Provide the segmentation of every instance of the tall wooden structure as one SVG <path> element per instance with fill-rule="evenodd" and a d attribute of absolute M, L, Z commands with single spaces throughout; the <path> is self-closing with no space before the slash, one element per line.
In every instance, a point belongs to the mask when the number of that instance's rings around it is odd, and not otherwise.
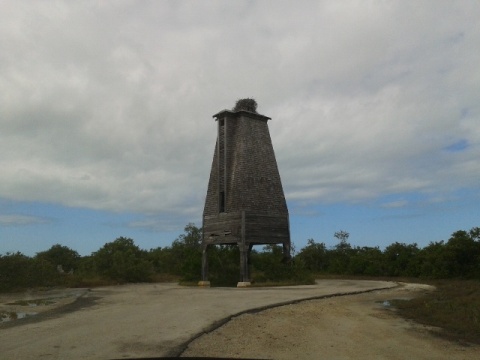
<path fill-rule="evenodd" d="M 290 257 L 290 244 L 289 215 L 267 123 L 270 118 L 256 112 L 256 102 L 252 99 L 238 100 L 236 107 L 232 110 L 225 110 L 213 115 L 217 123 L 217 138 L 208 187 L 203 216 L 203 239 L 202 284 L 208 284 L 208 246 L 220 244 L 237 244 L 240 250 L 240 286 L 249 284 L 249 255 L 253 245 L 264 244 L 282 244 L 285 257 Z"/>

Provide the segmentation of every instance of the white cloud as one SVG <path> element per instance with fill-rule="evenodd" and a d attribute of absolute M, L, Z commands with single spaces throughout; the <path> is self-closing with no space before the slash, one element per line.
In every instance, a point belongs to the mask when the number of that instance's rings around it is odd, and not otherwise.
<path fill-rule="evenodd" d="M 20 226 L 42 224 L 46 224 L 51 222 L 51 220 L 46 218 L 26 215 L 20 214 L 11 214 L 7 215 L 0 215 L 0 225 L 5 226 Z"/>
<path fill-rule="evenodd" d="M 366 2 L 215 1 L 204 3 L 195 1 L 78 3 L 67 2 L 5 2 L 0 17 L 0 158 L 0 198 L 42 201 L 99 209 L 157 214 L 163 213 L 196 214 L 202 211 L 215 139 L 215 126 L 211 115 L 224 108 L 231 108 L 239 97 L 256 97 L 260 112 L 273 118 L 269 125 L 288 200 L 311 203 L 329 201 L 361 201 L 392 193 L 424 192 L 434 194 L 478 186 L 480 143 L 479 114 L 480 78 L 478 45 L 480 37 L 476 16 L 480 9 L 478 2 Z M 442 150 L 461 139 L 470 144 L 463 152 L 447 153 Z"/>

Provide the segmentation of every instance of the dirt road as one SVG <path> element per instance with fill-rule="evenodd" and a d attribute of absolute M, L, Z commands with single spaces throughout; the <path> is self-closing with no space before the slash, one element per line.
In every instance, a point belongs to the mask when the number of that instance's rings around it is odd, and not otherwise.
<path fill-rule="evenodd" d="M 394 283 L 369 281 L 323 280 L 312 286 L 238 289 L 234 288 L 211 288 L 207 289 L 182 287 L 175 284 L 147 284 L 118 286 L 71 292 L 57 302 L 52 294 L 36 293 L 23 294 L 23 300 L 49 298 L 34 309 L 41 314 L 24 319 L 2 323 L 0 327 L 0 357 L 7 359 L 99 359 L 174 356 L 182 353 L 186 356 L 220 356 L 266 358 L 319 358 L 319 354 L 325 354 L 325 358 L 360 358 L 357 347 L 373 349 L 364 356 L 378 358 L 431 358 L 432 350 L 438 348 L 443 358 L 478 358 L 478 348 L 460 348 L 436 339 L 395 316 L 376 302 L 405 294 L 392 289 L 360 295 L 338 296 L 294 304 L 249 314 L 239 315 L 252 309 L 266 308 L 274 304 L 287 303 L 336 294 L 347 294 L 396 287 Z M 16 296 L 0 295 L 0 311 L 9 306 L 22 306 L 14 302 Z M 417 342 L 415 347 L 427 349 L 425 353 L 405 353 L 411 340 Z M 197 339 L 184 351 L 191 339 L 203 333 L 209 333 Z M 405 357 L 389 357 L 397 351 Z M 227 324 L 212 332 L 221 323 Z M 237 315 L 231 321 L 227 322 L 232 315 Z M 385 346 L 372 346 L 377 342 Z"/>
<path fill-rule="evenodd" d="M 191 343 L 182 356 L 188 356 L 279 359 L 436 359 L 480 359 L 480 347 L 462 345 L 443 340 L 432 335 L 433 329 L 399 318 L 388 304 L 389 299 L 410 298 L 425 290 L 426 286 L 406 284 L 399 288 L 347 296 L 307 301 L 296 304 L 273 308 L 254 314 L 246 314 L 235 318 L 225 325 Z"/>

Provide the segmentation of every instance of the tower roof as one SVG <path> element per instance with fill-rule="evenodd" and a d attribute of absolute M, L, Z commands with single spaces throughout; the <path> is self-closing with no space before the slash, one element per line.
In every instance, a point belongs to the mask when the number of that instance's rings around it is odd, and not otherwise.
<path fill-rule="evenodd" d="M 224 117 L 229 115 L 233 117 L 243 116 L 242 115 L 252 118 L 266 121 L 271 120 L 271 118 L 260 114 L 244 110 L 234 111 L 226 109 L 225 109 L 212 116 L 216 119 Z"/>

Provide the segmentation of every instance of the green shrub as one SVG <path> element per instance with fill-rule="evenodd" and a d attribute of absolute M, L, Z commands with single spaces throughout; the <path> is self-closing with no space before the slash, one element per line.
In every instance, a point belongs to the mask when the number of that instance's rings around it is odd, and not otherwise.
<path fill-rule="evenodd" d="M 131 238 L 120 237 L 114 241 L 106 244 L 99 250 L 93 254 L 93 266 L 98 274 L 112 280 L 119 282 L 149 282 L 153 273 L 153 266 L 147 259 L 147 253 L 139 249 Z"/>

